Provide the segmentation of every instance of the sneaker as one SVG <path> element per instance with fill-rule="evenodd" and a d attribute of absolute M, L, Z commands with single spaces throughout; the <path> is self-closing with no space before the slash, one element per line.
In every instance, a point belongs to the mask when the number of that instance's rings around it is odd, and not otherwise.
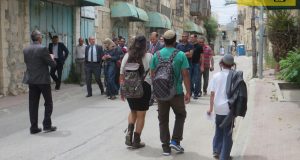
<path fill-rule="evenodd" d="M 214 151 L 213 156 L 215 159 L 219 159 L 219 153 L 215 152 Z"/>
<path fill-rule="evenodd" d="M 163 147 L 163 155 L 166 156 L 170 156 L 171 154 L 171 148 L 167 146 L 168 147 Z"/>
<path fill-rule="evenodd" d="M 184 152 L 184 148 L 180 146 L 180 144 L 173 140 L 172 140 L 170 144 L 170 147 L 180 153 L 183 153 Z"/>
<path fill-rule="evenodd" d="M 198 96 L 199 97 L 203 96 L 202 95 L 202 92 L 200 92 Z"/>

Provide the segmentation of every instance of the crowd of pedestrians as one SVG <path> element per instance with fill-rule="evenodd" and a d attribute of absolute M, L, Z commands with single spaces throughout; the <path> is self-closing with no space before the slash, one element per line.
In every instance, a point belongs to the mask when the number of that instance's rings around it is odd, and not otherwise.
<path fill-rule="evenodd" d="M 212 78 L 212 82 L 208 88 L 209 72 L 214 70 L 213 51 L 203 37 L 199 37 L 195 34 L 183 33 L 179 44 L 176 40 L 179 39 L 173 30 L 168 30 L 161 36 L 156 32 L 151 33 L 148 42 L 146 36 L 140 35 L 132 38 L 126 46 L 126 38 L 120 37 L 111 39 L 107 38 L 103 41 L 103 45 L 99 45 L 95 43 L 95 38 L 91 36 L 88 40 L 89 44 L 84 44 L 84 40 L 79 37 L 75 52 L 76 71 L 80 77 L 80 86 L 86 85 L 87 91 L 86 97 L 93 97 L 92 88 L 92 75 L 93 75 L 102 95 L 106 95 L 109 99 L 115 100 L 119 94 L 121 99 L 128 102 L 130 110 L 128 117 L 128 126 L 125 138 L 125 144 L 135 149 L 145 147 L 145 143 L 141 141 L 141 136 L 145 121 L 146 112 L 155 101 L 158 107 L 158 118 L 159 122 L 160 138 L 162 145 L 163 155 L 167 156 L 171 154 L 171 148 L 180 153 L 184 153 L 184 149 L 181 145 L 186 115 L 186 104 L 190 102 L 190 96 L 196 100 L 202 96 L 202 90 L 204 95 L 209 94 L 211 95 L 210 107 L 207 113 L 211 115 L 214 105 L 216 108 L 216 130 L 215 137 L 213 141 L 213 152 L 215 157 L 219 157 L 223 160 L 229 159 L 229 155 L 232 144 L 232 135 L 226 132 L 231 128 L 219 128 L 218 125 L 225 117 L 229 109 L 228 105 L 225 105 L 227 101 L 224 88 L 228 72 L 234 64 L 233 59 L 227 55 L 222 60 L 220 64 L 223 70 Z M 63 43 L 60 43 L 57 36 L 53 36 L 53 41 L 49 45 L 49 49 L 41 45 L 42 37 L 40 31 L 34 31 L 31 36 L 33 43 L 30 47 L 24 49 L 25 62 L 27 66 L 27 75 L 25 80 L 29 85 L 29 106 L 31 127 L 29 132 L 33 135 L 42 131 L 37 125 L 38 104 L 41 93 L 45 99 L 45 116 L 43 124 L 45 131 L 55 131 L 56 127 L 52 126 L 51 121 L 51 115 L 53 106 L 50 82 L 50 74 L 56 84 L 54 89 L 59 90 L 61 83 L 61 76 L 64 62 L 68 57 L 69 52 Z M 169 114 L 171 108 L 175 115 L 175 122 L 172 136 L 169 129 Z M 127 84 L 135 72 L 139 75 L 138 79 L 132 77 L 132 84 Z M 139 97 L 124 92 L 131 92 L 142 93 Z M 140 83 L 141 87 L 136 86 L 131 90 L 130 85 L 137 85 Z M 104 80 L 102 83 L 102 75 L 104 75 Z M 51 68 L 50 73 L 48 69 L 49 65 Z M 203 89 L 202 86 L 202 76 L 203 78 Z"/>

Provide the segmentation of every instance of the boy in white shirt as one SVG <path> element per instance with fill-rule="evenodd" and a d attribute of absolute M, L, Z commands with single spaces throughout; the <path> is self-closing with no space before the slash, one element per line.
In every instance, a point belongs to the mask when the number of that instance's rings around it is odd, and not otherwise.
<path fill-rule="evenodd" d="M 213 142 L 213 156 L 218 159 L 223 160 L 229 160 L 230 158 L 230 153 L 232 146 L 232 142 L 233 144 L 232 138 L 231 125 L 229 125 L 223 128 L 220 127 L 220 125 L 228 114 L 230 110 L 229 108 L 227 95 L 226 93 L 226 89 L 227 77 L 229 73 L 229 69 L 230 71 L 234 65 L 235 66 L 233 55 L 227 54 L 220 60 L 221 71 L 215 74 L 210 82 L 208 89 L 210 92 L 210 107 L 206 114 L 210 115 L 212 112 L 214 107 L 214 111 L 216 115 L 215 124 L 216 124 L 216 128 L 214 137 Z"/>

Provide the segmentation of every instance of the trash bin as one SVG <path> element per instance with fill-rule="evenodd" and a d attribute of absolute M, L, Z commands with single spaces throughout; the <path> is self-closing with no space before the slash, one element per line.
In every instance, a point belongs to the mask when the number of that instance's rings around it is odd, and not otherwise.
<path fill-rule="evenodd" d="M 245 46 L 244 44 L 238 44 L 237 47 L 237 52 L 239 56 L 244 55 L 246 55 Z"/>

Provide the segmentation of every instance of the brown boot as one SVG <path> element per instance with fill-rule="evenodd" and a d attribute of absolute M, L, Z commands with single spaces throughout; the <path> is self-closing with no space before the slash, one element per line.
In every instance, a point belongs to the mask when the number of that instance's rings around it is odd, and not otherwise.
<path fill-rule="evenodd" d="M 140 148 L 145 147 L 145 143 L 141 142 L 140 135 L 139 133 L 135 132 L 134 133 L 134 137 L 132 145 L 132 148 L 136 149 Z"/>
<path fill-rule="evenodd" d="M 132 141 L 134 128 L 134 124 L 128 124 L 127 133 L 125 139 L 125 144 L 129 146 L 132 146 Z"/>

